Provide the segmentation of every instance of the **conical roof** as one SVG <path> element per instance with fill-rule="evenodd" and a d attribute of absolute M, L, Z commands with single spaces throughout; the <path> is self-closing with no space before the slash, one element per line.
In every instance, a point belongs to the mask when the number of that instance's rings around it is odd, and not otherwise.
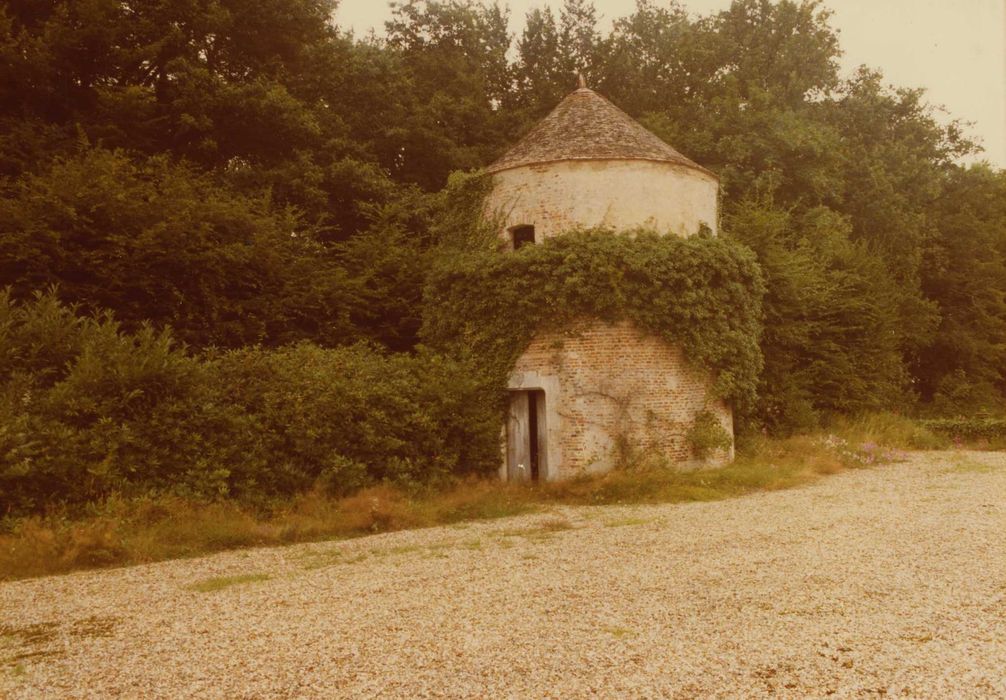
<path fill-rule="evenodd" d="M 503 156 L 486 169 L 491 173 L 533 164 L 572 160 L 614 160 L 633 159 L 674 163 L 709 173 L 708 171 L 687 158 L 642 126 L 604 97 L 586 87 L 580 87 L 561 101 L 558 106 Z"/>

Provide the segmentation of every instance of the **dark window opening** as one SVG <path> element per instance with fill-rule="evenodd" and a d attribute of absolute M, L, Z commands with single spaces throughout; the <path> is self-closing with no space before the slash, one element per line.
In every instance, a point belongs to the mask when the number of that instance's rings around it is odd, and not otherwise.
<path fill-rule="evenodd" d="M 532 225 L 520 225 L 510 229 L 512 239 L 513 249 L 517 250 L 526 245 L 530 245 L 535 243 L 535 227 Z"/>

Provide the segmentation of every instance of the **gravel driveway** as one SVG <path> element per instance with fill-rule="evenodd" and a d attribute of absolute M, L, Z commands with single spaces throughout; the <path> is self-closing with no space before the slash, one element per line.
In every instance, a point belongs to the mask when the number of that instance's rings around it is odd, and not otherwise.
<path fill-rule="evenodd" d="M 560 508 L 550 513 L 326 543 L 241 551 L 190 560 L 0 584 L 0 697 L 268 698 L 273 697 L 795 697 L 901 697 L 1006 698 L 1006 453 L 949 452 L 912 455 L 905 463 L 831 476 L 809 487 L 711 503 L 648 506 Z"/>

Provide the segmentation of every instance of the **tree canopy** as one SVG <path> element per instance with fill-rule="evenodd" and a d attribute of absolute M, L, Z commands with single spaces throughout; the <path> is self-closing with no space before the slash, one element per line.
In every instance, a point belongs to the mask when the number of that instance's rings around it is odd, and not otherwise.
<path fill-rule="evenodd" d="M 963 124 L 940 116 L 919 88 L 890 86 L 873 67 L 844 76 L 839 69 L 840 40 L 819 0 L 736 0 L 724 11 L 696 18 L 681 3 L 643 0 L 605 32 L 590 0 L 566 0 L 556 11 L 535 8 L 513 36 L 506 6 L 469 0 L 403 0 L 394 3 L 384 37 L 358 37 L 338 26 L 334 0 L 9 0 L 0 7 L 0 285 L 21 301 L 49 288 L 82 313 L 113 312 L 126 331 L 166 326 L 193 349 L 310 342 L 327 347 L 367 342 L 394 352 L 414 352 L 419 340 L 425 284 L 444 252 L 452 205 L 440 194 L 452 172 L 487 166 L 576 86 L 576 74 L 683 153 L 721 176 L 723 233 L 754 251 L 766 285 L 761 353 L 765 361 L 748 424 L 784 432 L 815 423 L 829 413 L 884 408 L 950 413 L 1002 408 L 1006 386 L 1006 175 L 988 165 L 961 166 L 959 159 L 977 151 Z"/>

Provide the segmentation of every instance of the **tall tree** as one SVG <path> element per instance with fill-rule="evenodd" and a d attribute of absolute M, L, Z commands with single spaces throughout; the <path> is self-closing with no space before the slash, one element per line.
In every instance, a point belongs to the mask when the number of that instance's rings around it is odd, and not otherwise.
<path fill-rule="evenodd" d="M 177 337 L 193 345 L 279 344 L 310 338 L 329 345 L 351 342 L 360 337 L 349 322 L 349 311 L 359 303 L 354 283 L 330 251 L 317 244 L 293 211 L 274 205 L 265 197 L 250 198 L 189 167 L 176 165 L 163 155 L 136 163 L 121 152 L 92 149 L 60 161 L 44 173 L 28 175 L 0 190 L 0 287 L 10 287 L 17 298 L 28 298 L 36 291 L 55 286 L 61 298 L 94 313 L 109 309 L 132 331 L 146 321 L 174 327 Z"/>
<path fill-rule="evenodd" d="M 560 74 L 567 76 L 571 88 L 575 83 L 575 76 L 582 72 L 591 82 L 600 69 L 602 40 L 597 28 L 598 19 L 596 11 L 591 0 L 565 0 L 560 11 L 558 41 Z"/>
<path fill-rule="evenodd" d="M 668 7 L 658 7 L 650 0 L 637 0 L 635 11 L 631 15 L 615 20 L 610 41 L 610 51 L 598 86 L 624 109 L 635 114 L 663 111 L 694 100 L 716 72 L 703 71 L 701 62 L 695 54 L 697 30 L 681 3 L 671 2 Z"/>
<path fill-rule="evenodd" d="M 544 10 L 535 8 L 527 13 L 523 32 L 517 43 L 517 60 L 514 69 L 515 78 L 514 98 L 504 103 L 512 110 L 522 109 L 529 113 L 531 118 L 541 117 L 562 98 L 569 76 L 563 74 L 557 24 L 550 7 L 546 6 Z"/>
<path fill-rule="evenodd" d="M 933 340 L 921 350 L 917 368 L 918 388 L 924 400 L 935 401 L 939 409 L 949 412 L 965 412 L 973 408 L 1002 409 L 1006 395 L 1006 172 L 993 170 L 986 165 L 977 165 L 967 169 L 954 168 L 931 212 L 937 232 L 924 251 L 921 273 L 923 291 L 939 310 L 940 324 Z"/>
<path fill-rule="evenodd" d="M 416 309 L 432 238 L 431 202 L 452 171 L 486 166 L 576 85 L 576 73 L 678 149 L 720 175 L 724 229 L 754 247 L 768 273 L 765 410 L 779 428 L 826 412 L 867 406 L 909 401 L 914 393 L 947 406 L 989 402 L 1004 390 L 1002 340 L 1002 172 L 954 165 L 974 149 L 961 124 L 939 118 L 921 90 L 886 87 L 882 74 L 865 68 L 841 81 L 838 35 L 821 0 L 735 0 L 722 12 L 694 18 L 678 3 L 641 0 L 604 35 L 592 0 L 565 0 L 558 12 L 533 9 L 515 45 L 501 4 L 470 0 L 403 0 L 394 4 L 386 40 L 356 38 L 332 24 L 332 0 L 149 0 L 12 0 L 0 5 L 0 159 L 3 277 L 22 297 L 30 287 L 55 282 L 88 308 L 112 304 L 129 324 L 145 317 L 186 328 L 190 342 L 275 342 L 308 336 L 327 342 L 363 337 L 403 351 L 415 344 Z M 137 267 L 145 254 L 168 256 L 161 231 L 171 231 L 192 278 Z M 101 291 L 102 275 L 130 292 L 120 298 Z M 244 245 L 241 231 L 271 231 Z M 213 314 L 250 320 L 219 325 Z"/>
<path fill-rule="evenodd" d="M 137 3 L 108 0 L 53 0 L 43 3 L 14 0 L 0 8 L 0 173 L 14 175 L 42 164 L 55 155 L 72 153 L 81 137 L 91 143 L 150 155 L 164 153 L 234 176 L 234 183 L 271 188 L 276 198 L 298 206 L 312 219 L 326 222 L 335 237 L 345 237 L 365 224 L 358 203 L 384 201 L 393 187 L 384 172 L 398 152 L 394 126 L 408 112 L 397 97 L 404 76 L 390 58 L 339 33 L 329 20 L 335 5 L 331 0 L 227 0 L 181 3 L 170 0 Z"/>
<path fill-rule="evenodd" d="M 507 121 L 499 109 L 511 88 L 510 69 L 506 56 L 511 43 L 507 27 L 508 14 L 496 5 L 482 5 L 469 0 L 407 0 L 392 4 L 392 19 L 386 23 L 388 45 L 408 71 L 412 84 L 410 117 L 403 126 L 407 133 L 393 171 L 397 178 L 434 190 L 441 188 L 452 170 L 477 168 L 501 152 L 510 134 Z"/>
<path fill-rule="evenodd" d="M 850 242 L 847 221 L 823 207 L 799 213 L 778 208 L 769 200 L 748 200 L 737 205 L 723 223 L 726 231 L 755 250 L 766 278 L 765 319 L 762 349 L 766 364 L 759 385 L 759 404 L 753 421 L 778 432 L 814 428 L 825 415 L 898 407 L 903 405 L 907 376 L 898 345 L 896 295 L 881 261 L 863 245 Z"/>

